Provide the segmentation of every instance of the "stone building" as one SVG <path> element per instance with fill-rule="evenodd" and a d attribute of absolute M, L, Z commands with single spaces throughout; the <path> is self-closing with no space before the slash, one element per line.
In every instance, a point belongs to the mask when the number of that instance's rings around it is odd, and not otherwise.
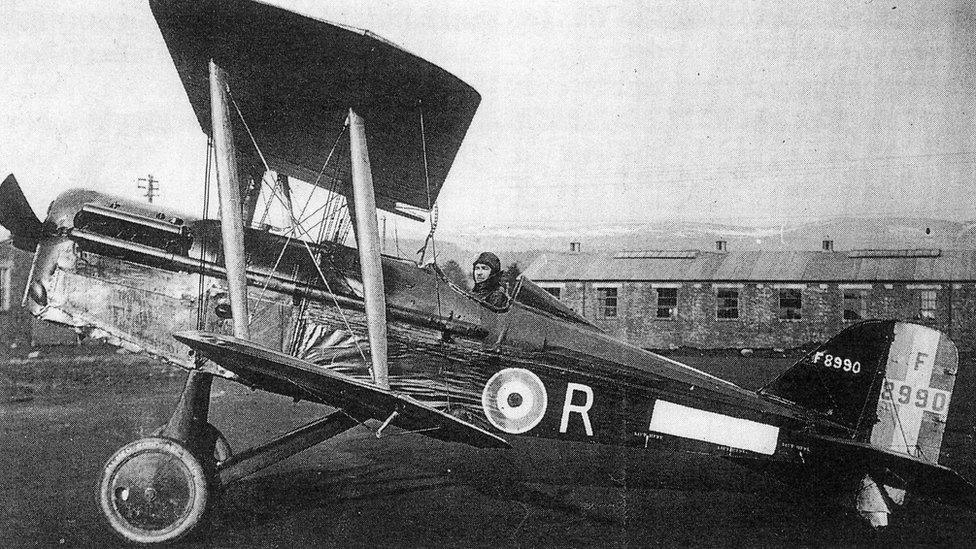
<path fill-rule="evenodd" d="M 10 240 L 0 242 L 0 353 L 30 347 L 33 321 L 33 317 L 20 306 L 23 293 L 29 273 L 32 255 L 15 248 Z"/>
<path fill-rule="evenodd" d="M 655 349 L 684 348 L 793 348 L 826 339 L 857 320 L 883 318 L 910 320 L 943 330 L 964 350 L 971 348 L 976 325 L 976 252 L 938 249 L 833 251 L 825 242 L 825 251 L 650 251 L 607 253 L 546 253 L 526 269 L 524 274 L 601 328 L 638 346 Z"/>

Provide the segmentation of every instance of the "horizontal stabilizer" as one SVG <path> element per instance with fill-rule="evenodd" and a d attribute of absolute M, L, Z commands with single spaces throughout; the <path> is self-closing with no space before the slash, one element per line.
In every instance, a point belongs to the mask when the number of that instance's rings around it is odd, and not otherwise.
<path fill-rule="evenodd" d="M 33 252 L 43 233 L 42 224 L 31 208 L 14 175 L 10 173 L 0 186 L 0 224 L 10 231 L 15 246 L 20 249 Z"/>
<path fill-rule="evenodd" d="M 385 422 L 394 412 L 398 412 L 390 423 L 403 429 L 420 431 L 427 436 L 445 441 L 460 442 L 483 448 L 510 448 L 507 441 L 480 428 L 424 404 L 408 396 L 398 394 L 348 377 L 300 359 L 230 336 L 193 331 L 174 334 L 175 338 L 193 349 L 202 356 L 239 375 L 242 379 L 263 389 L 307 398 L 321 403 L 343 408 L 356 416 L 364 415 Z"/>

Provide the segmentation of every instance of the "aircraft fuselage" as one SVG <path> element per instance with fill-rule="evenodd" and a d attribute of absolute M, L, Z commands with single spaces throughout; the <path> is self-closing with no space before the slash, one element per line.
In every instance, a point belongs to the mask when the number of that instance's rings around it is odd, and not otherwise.
<path fill-rule="evenodd" d="M 812 418 L 795 407 L 772 403 L 737 386 L 610 337 L 552 300 L 529 281 L 524 280 L 507 311 L 493 310 L 450 283 L 434 269 L 384 255 L 382 262 L 389 322 L 389 372 L 391 388 L 506 436 L 527 435 L 585 442 L 647 447 L 663 444 L 699 452 L 793 460 L 808 447 L 791 433 Z M 36 316 L 76 327 L 81 332 L 191 368 L 202 367 L 218 375 L 235 376 L 213 364 L 198 365 L 171 333 L 194 329 L 230 334 L 218 222 L 185 218 L 87 191 L 69 191 L 52 203 L 46 223 L 56 226 L 59 237 L 45 240 L 39 245 L 26 302 Z M 360 337 L 366 326 L 356 250 L 335 243 L 311 244 L 266 231 L 247 229 L 246 237 L 252 341 L 360 379 L 369 379 L 368 343 Z M 298 397 L 290 387 L 262 387 Z"/>

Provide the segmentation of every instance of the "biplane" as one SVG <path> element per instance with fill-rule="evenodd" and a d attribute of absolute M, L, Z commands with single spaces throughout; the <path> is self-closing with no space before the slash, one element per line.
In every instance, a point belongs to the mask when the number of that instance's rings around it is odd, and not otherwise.
<path fill-rule="evenodd" d="M 167 360 L 189 370 L 173 416 L 152 435 L 121 447 L 105 464 L 96 494 L 110 528 L 128 541 L 153 545 L 182 538 L 205 522 L 223 487 L 363 423 L 380 437 L 394 428 L 480 448 L 509 449 L 524 437 L 541 437 L 559 444 L 606 445 L 713 455 L 770 473 L 852 507 L 872 526 L 884 526 L 908 493 L 972 509 L 976 492 L 956 464 L 972 463 L 971 449 L 952 434 L 971 424 L 965 407 L 951 406 L 959 372 L 957 347 L 941 331 L 908 322 L 880 319 L 855 324 L 812 351 L 762 389 L 752 391 L 611 337 L 527 279 L 517 280 L 504 307 L 485 304 L 448 280 L 438 267 L 382 254 L 376 214 L 381 211 L 427 221 L 481 99 L 473 88 L 446 71 L 369 32 L 317 20 L 251 0 L 149 0 L 149 4 L 203 132 L 209 137 L 204 185 L 218 187 L 220 219 L 191 216 L 87 190 L 67 190 L 52 203 L 43 222 L 32 212 L 13 174 L 0 185 L 0 219 L 19 248 L 35 253 L 23 305 L 39 318 L 73 327 L 78 333 Z M 321 418 L 259 446 L 235 454 L 208 416 L 214 375 L 270 392 L 329 406 Z M 276 202 L 288 217 L 287 227 L 274 228 L 254 218 L 259 195 Z M 324 205 L 309 214 L 293 199 L 292 186 L 301 182 L 324 194 Z M 351 229 L 355 247 L 344 243 Z"/>

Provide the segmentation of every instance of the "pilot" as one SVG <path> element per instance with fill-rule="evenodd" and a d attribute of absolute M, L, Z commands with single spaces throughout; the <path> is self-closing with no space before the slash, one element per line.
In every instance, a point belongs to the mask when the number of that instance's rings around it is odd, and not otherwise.
<path fill-rule="evenodd" d="M 508 305 L 509 297 L 501 282 L 501 276 L 502 272 L 500 259 L 493 252 L 482 252 L 473 263 L 473 277 L 475 284 L 473 290 L 473 295 L 493 307 L 501 309 Z"/>

